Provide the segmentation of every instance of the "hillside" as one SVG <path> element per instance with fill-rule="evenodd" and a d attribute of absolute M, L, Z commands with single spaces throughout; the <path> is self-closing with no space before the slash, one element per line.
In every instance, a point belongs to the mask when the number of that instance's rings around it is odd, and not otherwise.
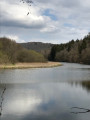
<path fill-rule="evenodd" d="M 49 43 L 35 42 L 30 42 L 26 43 L 20 43 L 20 46 L 21 44 L 24 48 L 37 51 L 40 52 L 44 50 L 50 50 L 54 44 Z"/>
<path fill-rule="evenodd" d="M 34 42 L 29 42 L 27 43 L 18 43 L 26 49 L 31 50 L 32 50 L 36 51 L 44 55 L 45 58 L 48 59 L 48 57 L 51 51 L 51 48 L 55 45 L 50 43 Z"/>
<path fill-rule="evenodd" d="M 67 43 L 61 44 L 54 44 L 38 42 L 19 43 L 17 43 L 14 41 L 7 38 L 0 38 L 0 63 L 5 63 L 9 62 L 13 63 L 20 62 L 45 62 L 46 60 L 62 62 L 66 62 L 79 63 L 90 64 L 90 33 L 82 39 L 80 40 L 77 39 L 76 41 L 72 40 Z"/>
<path fill-rule="evenodd" d="M 77 41 L 71 40 L 70 42 L 63 44 L 54 45 L 51 50 L 50 57 L 49 55 L 49 60 L 56 61 L 70 62 L 75 63 L 79 63 L 90 64 L 90 33 L 82 39 L 80 40 L 75 40 Z"/>
<path fill-rule="evenodd" d="M 19 44 L 18 44 L 13 40 L 6 38 L 0 38 L 0 64 L 6 63 L 10 63 L 14 64 L 18 62 L 46 62 L 46 60 L 43 55 L 33 50 L 30 50 L 26 49 Z"/>

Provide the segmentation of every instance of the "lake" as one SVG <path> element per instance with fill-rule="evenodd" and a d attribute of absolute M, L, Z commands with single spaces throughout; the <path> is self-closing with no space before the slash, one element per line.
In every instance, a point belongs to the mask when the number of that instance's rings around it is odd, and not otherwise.
<path fill-rule="evenodd" d="M 63 63 L 63 66 L 56 67 L 52 68 L 47 68 L 27 69 L 12 69 L 0 70 L 0 120 L 90 120 L 90 69 L 90 65 L 86 65 L 70 63 Z"/>

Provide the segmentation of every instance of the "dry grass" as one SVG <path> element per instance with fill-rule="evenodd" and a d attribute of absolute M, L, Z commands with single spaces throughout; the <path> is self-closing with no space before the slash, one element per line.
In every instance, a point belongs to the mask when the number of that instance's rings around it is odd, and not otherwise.
<path fill-rule="evenodd" d="M 48 62 L 44 63 L 17 63 L 14 65 L 10 64 L 4 65 L 6 64 L 2 64 L 0 65 L 0 69 L 16 69 L 29 68 L 42 68 L 55 67 L 63 65 L 62 64 L 58 62 Z"/>

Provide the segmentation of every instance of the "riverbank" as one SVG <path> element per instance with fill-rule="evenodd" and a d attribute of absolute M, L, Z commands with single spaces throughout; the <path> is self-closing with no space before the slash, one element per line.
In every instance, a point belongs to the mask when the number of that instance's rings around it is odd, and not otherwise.
<path fill-rule="evenodd" d="M 17 69 L 30 68 L 45 68 L 54 67 L 61 66 L 63 65 L 59 62 L 48 62 L 44 63 L 17 63 L 13 65 L 14 64 L 2 64 L 0 65 L 0 69 Z"/>

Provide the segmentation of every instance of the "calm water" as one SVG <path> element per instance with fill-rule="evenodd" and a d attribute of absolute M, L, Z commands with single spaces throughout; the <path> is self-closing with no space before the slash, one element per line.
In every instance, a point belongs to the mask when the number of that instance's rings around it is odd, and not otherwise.
<path fill-rule="evenodd" d="M 90 109 L 90 66 L 88 65 L 72 64 L 66 63 L 62 63 L 65 65 L 63 66 L 52 68 L 48 68 L 30 69 L 26 69 L 6 70 L 0 70 L 0 120 L 90 120 L 90 112 L 88 112 L 84 109 Z M 73 107 L 77 107 L 81 108 L 85 108 L 83 109 L 73 108 Z M 78 113 L 81 112 L 83 113 Z M 79 114 L 74 114 L 77 113 Z"/>

